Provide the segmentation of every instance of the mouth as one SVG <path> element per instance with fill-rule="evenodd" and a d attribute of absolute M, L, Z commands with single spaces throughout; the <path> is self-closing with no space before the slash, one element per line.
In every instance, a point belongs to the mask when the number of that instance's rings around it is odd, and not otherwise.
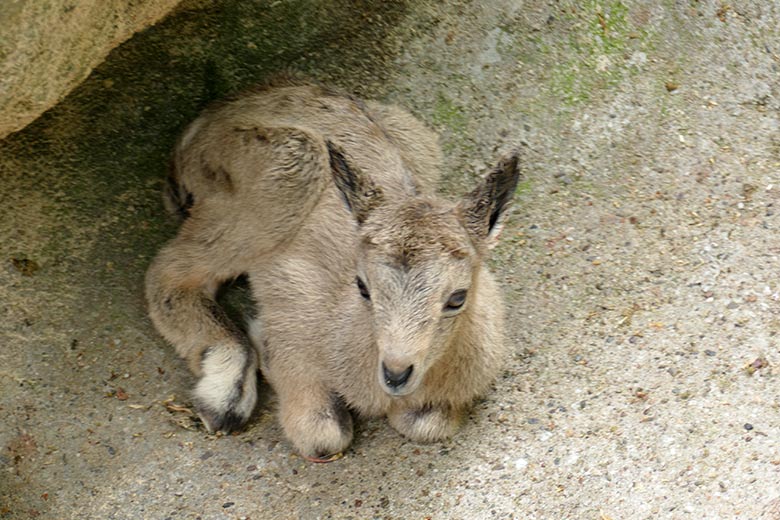
<path fill-rule="evenodd" d="M 383 383 L 380 386 L 382 387 L 383 391 L 392 397 L 396 397 L 397 398 L 405 396 L 411 394 L 416 388 L 409 387 L 405 387 L 400 389 L 391 387 Z"/>

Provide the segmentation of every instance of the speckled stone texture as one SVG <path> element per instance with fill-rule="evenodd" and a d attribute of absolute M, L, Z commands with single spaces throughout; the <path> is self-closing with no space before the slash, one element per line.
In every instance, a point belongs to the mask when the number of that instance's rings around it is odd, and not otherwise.
<path fill-rule="evenodd" d="M 449 2 L 261 1 L 185 2 L 173 16 L 118 47 L 67 99 L 27 128 L 0 143 L 0 519 L 106 519 L 549 519 L 553 520 L 780 519 L 780 91 L 780 3 L 763 1 L 726 2 L 625 0 Z M 454 196 L 469 188 L 503 150 L 521 145 L 524 171 L 514 212 L 491 263 L 505 289 L 514 356 L 492 392 L 476 405 L 459 434 L 448 442 L 420 446 L 403 439 L 382 420 L 358 420 L 355 441 L 341 461 L 312 465 L 294 454 L 273 417 L 273 397 L 268 388 L 250 426 L 238 435 L 217 438 L 200 431 L 186 413 L 193 379 L 146 318 L 141 283 L 150 258 L 176 230 L 159 201 L 169 153 L 177 134 L 208 102 L 245 87 L 289 66 L 359 95 L 402 104 L 440 132 L 447 158 L 443 193 Z"/>
<path fill-rule="evenodd" d="M 133 35 L 158 21 L 180 2 L 180 0 L 143 0 L 139 1 L 115 0 L 4 0 L 0 5 L 0 138 L 23 128 L 41 114 L 61 100 L 89 74 L 106 56 L 112 49 Z"/>

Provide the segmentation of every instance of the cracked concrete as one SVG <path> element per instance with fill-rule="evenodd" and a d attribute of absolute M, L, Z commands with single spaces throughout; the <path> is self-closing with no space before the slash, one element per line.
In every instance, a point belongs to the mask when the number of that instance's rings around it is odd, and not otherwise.
<path fill-rule="evenodd" d="M 0 332 L 4 344 L 0 354 L 0 518 L 263 518 L 780 519 L 780 282 L 777 275 L 780 196 L 780 99 L 778 89 L 780 7 L 771 2 L 630 1 L 624 0 L 364 3 L 341 1 L 293 2 L 185 1 L 175 14 L 116 49 L 67 99 L 29 127 L 0 141 Z M 447 157 L 443 193 L 459 194 L 507 147 L 524 142 L 524 173 L 514 214 L 492 264 L 505 289 L 515 355 L 492 393 L 476 405 L 459 435 L 444 443 L 421 446 L 404 440 L 383 421 L 358 421 L 355 441 L 343 460 L 312 466 L 294 454 L 274 419 L 270 393 L 247 429 L 238 435 L 216 438 L 198 430 L 175 405 L 186 405 L 193 378 L 145 317 L 141 281 L 150 257 L 175 231 L 159 200 L 168 154 L 177 133 L 206 103 L 289 66 L 364 96 L 403 104 L 440 132 Z"/>

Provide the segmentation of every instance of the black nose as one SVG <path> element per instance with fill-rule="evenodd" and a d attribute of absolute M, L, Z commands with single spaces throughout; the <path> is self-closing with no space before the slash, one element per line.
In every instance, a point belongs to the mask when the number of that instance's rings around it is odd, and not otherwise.
<path fill-rule="evenodd" d="M 408 380 L 413 370 L 413 364 L 401 372 L 394 372 L 390 370 L 382 363 L 383 372 L 385 384 L 389 387 L 395 389 L 404 385 Z"/>

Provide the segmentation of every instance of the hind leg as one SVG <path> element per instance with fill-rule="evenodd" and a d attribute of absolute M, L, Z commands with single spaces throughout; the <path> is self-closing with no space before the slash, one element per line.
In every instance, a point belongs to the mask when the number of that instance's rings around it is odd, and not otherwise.
<path fill-rule="evenodd" d="M 249 419 L 257 401 L 257 370 L 254 353 L 243 347 L 239 348 L 230 344 L 217 344 L 204 351 L 201 364 L 202 374 L 193 391 L 197 411 L 206 428 L 210 432 L 222 431 L 229 432 L 239 428 Z"/>
<path fill-rule="evenodd" d="M 146 293 L 150 316 L 157 329 L 175 348 L 179 355 L 186 359 L 191 369 L 199 378 L 194 390 L 196 408 L 208 431 L 231 431 L 244 424 L 250 416 L 257 400 L 257 355 L 242 332 L 225 314 L 213 298 L 219 283 L 238 274 L 227 271 L 220 272 L 207 264 L 205 259 L 213 258 L 213 252 L 207 251 L 180 236 L 164 247 L 157 256 L 148 270 L 146 278 Z"/>
<path fill-rule="evenodd" d="M 322 138 L 297 128 L 263 128 L 215 112 L 196 121 L 180 140 L 168 193 L 169 206 L 178 210 L 185 219 L 177 237 L 162 249 L 147 272 L 146 289 L 150 316 L 159 331 L 189 363 L 190 368 L 199 378 L 194 394 L 198 410 L 208 429 L 229 431 L 243 424 L 249 417 L 257 400 L 256 381 L 257 355 L 246 337 L 215 302 L 214 294 L 219 284 L 253 268 L 261 270 L 277 248 L 292 238 L 318 202 L 330 179 L 328 153 Z"/>

